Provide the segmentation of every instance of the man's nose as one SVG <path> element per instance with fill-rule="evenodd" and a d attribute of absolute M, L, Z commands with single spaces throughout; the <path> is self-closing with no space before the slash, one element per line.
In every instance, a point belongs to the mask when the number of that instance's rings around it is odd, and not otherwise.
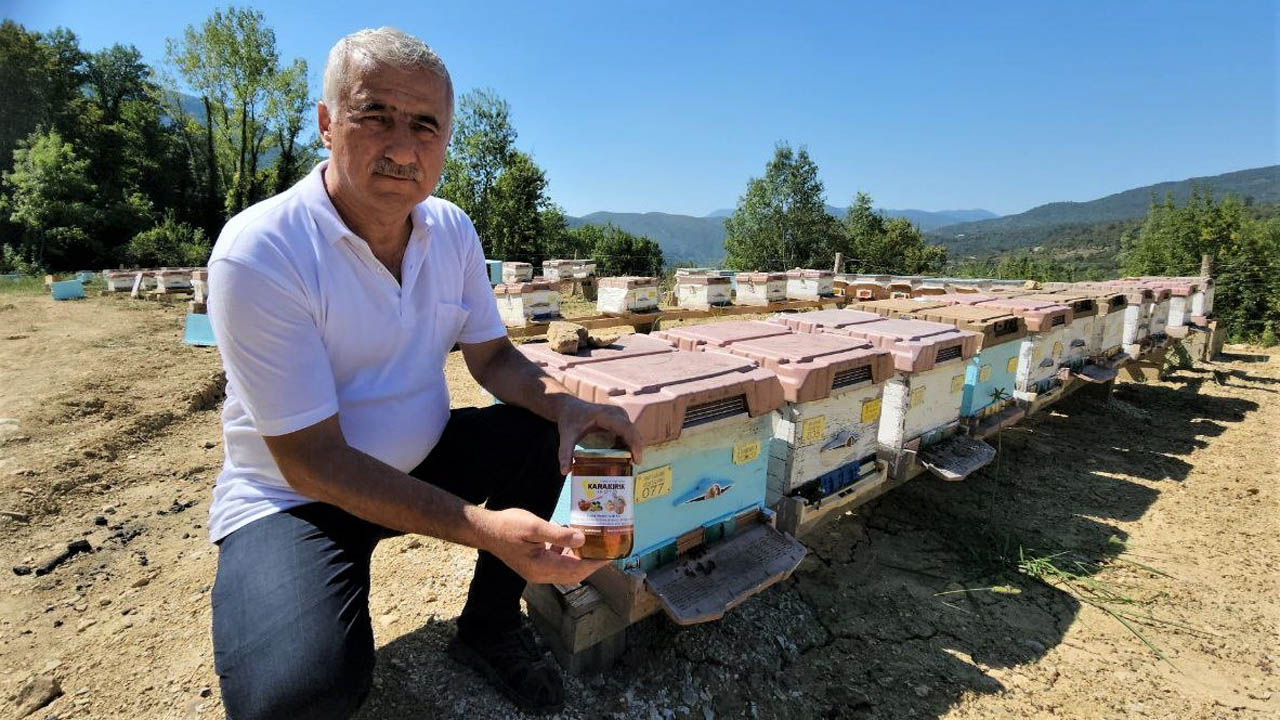
<path fill-rule="evenodd" d="M 407 165 L 415 162 L 415 154 L 414 149 L 415 143 L 413 135 L 408 123 L 399 122 L 395 124 L 387 146 L 384 150 L 385 157 L 392 162 L 401 165 Z"/>

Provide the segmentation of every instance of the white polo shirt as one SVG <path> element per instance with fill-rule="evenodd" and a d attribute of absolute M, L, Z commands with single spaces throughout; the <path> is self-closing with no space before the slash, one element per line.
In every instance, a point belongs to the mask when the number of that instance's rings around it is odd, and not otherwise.
<path fill-rule="evenodd" d="M 323 162 L 295 186 L 238 214 L 224 226 L 209 260 L 209 316 L 228 379 L 223 421 L 225 460 L 214 491 L 209 520 L 210 539 L 216 541 L 258 518 L 310 501 L 287 484 L 262 438 L 301 430 L 337 413 L 348 444 L 402 471 L 411 471 L 432 451 L 448 420 L 450 403 L 443 371 L 445 358 L 455 343 L 478 343 L 504 336 L 478 237 L 468 216 L 452 203 L 433 197 L 412 209 L 412 233 L 403 259 L 400 284 L 339 217 L 323 185 Z"/>

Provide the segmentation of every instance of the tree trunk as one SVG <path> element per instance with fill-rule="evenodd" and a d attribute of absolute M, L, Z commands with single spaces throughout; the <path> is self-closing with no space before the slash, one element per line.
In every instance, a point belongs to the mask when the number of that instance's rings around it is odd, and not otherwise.
<path fill-rule="evenodd" d="M 206 199 L 206 228 L 212 236 L 216 236 L 216 231 L 220 224 L 220 218 L 218 214 L 219 199 L 217 171 L 217 160 L 214 145 L 212 107 L 208 96 L 204 94 L 202 98 L 206 114 L 206 131 L 208 191 Z"/>
<path fill-rule="evenodd" d="M 246 156 L 248 149 L 248 123 L 249 115 L 247 103 L 242 103 L 240 110 L 241 120 L 239 158 L 237 169 L 237 179 L 234 197 L 235 206 L 234 211 L 238 211 L 244 208 L 245 192 L 245 176 Z"/>

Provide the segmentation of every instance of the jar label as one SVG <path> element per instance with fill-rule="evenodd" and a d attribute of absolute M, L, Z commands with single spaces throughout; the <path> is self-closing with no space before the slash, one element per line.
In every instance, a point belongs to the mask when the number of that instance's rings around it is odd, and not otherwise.
<path fill-rule="evenodd" d="M 633 524 L 633 476 L 573 476 L 571 490 L 570 524 L 579 527 L 615 528 L 630 528 Z"/>

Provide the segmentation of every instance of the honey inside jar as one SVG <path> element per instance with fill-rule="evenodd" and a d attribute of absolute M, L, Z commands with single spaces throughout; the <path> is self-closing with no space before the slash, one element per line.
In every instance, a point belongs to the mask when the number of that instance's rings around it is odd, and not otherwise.
<path fill-rule="evenodd" d="M 631 453 L 626 449 L 575 449 L 570 479 L 571 489 L 570 525 L 584 533 L 585 543 L 576 551 L 582 559 L 611 560 L 623 558 L 631 554 L 634 537 L 634 479 Z"/>

